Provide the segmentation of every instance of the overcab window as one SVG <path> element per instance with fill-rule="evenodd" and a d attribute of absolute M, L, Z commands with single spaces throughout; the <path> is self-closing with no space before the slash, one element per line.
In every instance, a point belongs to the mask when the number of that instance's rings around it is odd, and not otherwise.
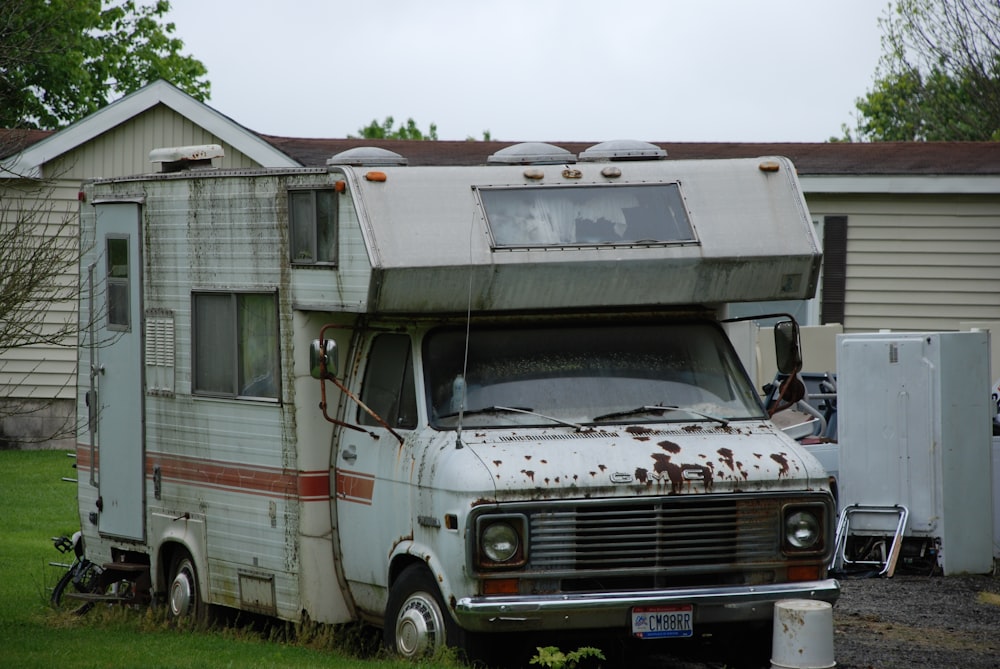
<path fill-rule="evenodd" d="M 678 183 L 640 185 L 507 188 L 482 188 L 477 190 L 484 209 L 495 248 L 569 247 L 592 246 L 637 246 L 697 243 Z"/>
<path fill-rule="evenodd" d="M 276 293 L 227 293 L 199 292 L 193 294 L 192 303 L 193 327 L 193 393 L 216 396 L 278 399 L 280 394 L 279 335 Z"/>
<path fill-rule="evenodd" d="M 291 263 L 295 265 L 334 265 L 337 259 L 336 218 L 336 193 L 333 189 L 288 190 L 289 227 Z"/>

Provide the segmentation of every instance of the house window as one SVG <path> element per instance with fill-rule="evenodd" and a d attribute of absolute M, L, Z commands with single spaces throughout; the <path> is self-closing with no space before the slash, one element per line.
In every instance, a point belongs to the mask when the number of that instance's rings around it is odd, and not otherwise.
<path fill-rule="evenodd" d="M 361 400 L 384 420 L 391 428 L 412 429 L 417 426 L 417 408 L 409 336 L 398 334 L 381 334 L 373 341 L 370 351 L 362 389 Z M 371 426 L 380 424 L 359 406 L 357 419 L 360 424 Z"/>
<path fill-rule="evenodd" d="M 336 241 L 336 206 L 335 191 L 331 189 L 315 189 L 311 190 L 288 190 L 291 263 L 297 265 L 332 265 L 336 263 L 337 246 Z"/>
<path fill-rule="evenodd" d="M 206 292 L 193 294 L 193 393 L 226 397 L 236 397 L 278 399 L 280 394 L 279 335 L 276 293 L 219 293 Z"/>

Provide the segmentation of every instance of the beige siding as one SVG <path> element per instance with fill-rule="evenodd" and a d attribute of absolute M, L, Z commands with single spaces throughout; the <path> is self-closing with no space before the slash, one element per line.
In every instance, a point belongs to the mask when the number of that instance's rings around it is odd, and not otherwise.
<path fill-rule="evenodd" d="M 45 178 L 55 180 L 43 206 L 50 223 L 54 224 L 68 216 L 74 221 L 63 233 L 75 239 L 77 233 L 78 197 L 82 180 L 153 172 L 157 169 L 148 161 L 149 152 L 155 148 L 215 143 L 223 146 L 225 157 L 215 163 L 217 167 L 232 168 L 258 167 L 256 162 L 167 107 L 159 105 L 43 166 Z M 75 395 L 76 373 L 76 339 L 72 338 L 57 345 L 40 345 L 9 351 L 0 356 L 0 397 L 32 400 L 73 399 Z M 0 216 L 17 217 L 17 210 L 39 207 L 36 194 L 25 196 L 16 185 L 0 183 L 0 199 L 5 205 L 0 211 Z M 70 320 L 77 323 L 76 300 L 51 305 L 45 320 L 51 322 Z"/>
<path fill-rule="evenodd" d="M 75 396 L 75 375 L 76 371 L 75 338 L 70 338 L 59 344 L 35 345 L 6 351 L 0 358 L 0 397 L 6 398 L 41 400 L 61 399 L 70 400 Z M 67 219 L 71 223 L 62 229 L 62 234 L 68 238 L 67 251 L 74 257 L 79 185 L 79 181 L 59 180 L 47 188 L 27 192 L 16 183 L 0 183 L 0 198 L 6 205 L 0 213 L 6 220 L 19 222 L 23 225 L 28 221 L 51 226 L 54 230 Z M 75 295 L 73 299 L 51 303 L 40 317 L 47 332 L 57 331 L 60 324 L 68 322 L 75 325 L 77 321 Z M 75 287 L 75 273 L 65 277 L 72 293 Z"/>
<path fill-rule="evenodd" d="M 46 166 L 46 175 L 71 176 L 79 180 L 112 177 L 153 172 L 158 170 L 149 161 L 149 152 L 155 148 L 208 144 L 221 144 L 226 156 L 214 164 L 219 168 L 240 168 L 257 167 L 256 163 L 245 155 L 167 107 L 158 105 L 120 125 Z"/>
<path fill-rule="evenodd" d="M 809 198 L 809 208 L 815 219 L 830 215 L 846 215 L 848 219 L 845 331 L 852 332 L 886 329 L 909 331 L 959 330 L 961 321 L 1000 320 L 1000 199 L 980 197 L 869 197 Z"/>

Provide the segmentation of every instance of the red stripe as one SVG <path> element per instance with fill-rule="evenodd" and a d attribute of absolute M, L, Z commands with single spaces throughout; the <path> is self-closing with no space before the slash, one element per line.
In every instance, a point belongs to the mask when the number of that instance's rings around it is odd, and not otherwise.
<path fill-rule="evenodd" d="M 76 446 L 76 462 L 77 470 L 90 470 L 91 466 L 91 449 L 89 444 L 84 444 L 78 442 Z M 94 452 L 95 459 L 99 461 L 98 455 L 96 449 Z"/>
<path fill-rule="evenodd" d="M 330 478 L 329 471 L 325 470 L 319 470 L 315 471 L 309 471 L 299 472 L 298 477 L 298 495 L 301 500 L 306 501 L 328 501 L 330 498 Z"/>
<path fill-rule="evenodd" d="M 336 469 L 336 494 L 338 499 L 353 502 L 369 505 L 372 503 L 375 480 L 374 476 L 346 470 Z"/>
<path fill-rule="evenodd" d="M 296 471 L 261 466 L 257 467 L 193 457 L 175 456 L 152 452 L 147 454 L 145 476 L 151 480 L 155 470 L 159 466 L 161 480 L 207 488 L 236 491 L 248 494 L 288 498 L 311 502 L 330 501 L 330 476 L 327 470 Z M 76 454 L 78 472 L 90 470 L 90 445 L 77 443 Z M 99 461 L 97 448 L 94 459 Z"/>

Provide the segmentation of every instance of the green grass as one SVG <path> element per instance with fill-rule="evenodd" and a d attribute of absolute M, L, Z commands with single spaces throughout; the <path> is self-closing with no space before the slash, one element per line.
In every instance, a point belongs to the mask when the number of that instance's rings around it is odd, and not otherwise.
<path fill-rule="evenodd" d="M 47 564 L 63 558 L 53 547 L 50 537 L 77 531 L 76 485 L 60 481 L 63 476 L 73 477 L 72 460 L 60 451 L 0 451 L 0 654 L 0 666 L 27 669 L 102 669 L 109 668 L 179 669 L 208 667 L 250 669 L 310 668 L 339 669 L 412 669 L 461 666 L 450 657 L 418 664 L 358 656 L 356 651 L 372 644 L 357 642 L 359 634 L 355 628 L 325 627 L 302 629 L 279 625 L 263 633 L 236 626 L 207 629 L 176 628 L 155 611 L 98 608 L 81 617 L 57 613 L 48 607 L 48 595 L 60 572 Z"/>

